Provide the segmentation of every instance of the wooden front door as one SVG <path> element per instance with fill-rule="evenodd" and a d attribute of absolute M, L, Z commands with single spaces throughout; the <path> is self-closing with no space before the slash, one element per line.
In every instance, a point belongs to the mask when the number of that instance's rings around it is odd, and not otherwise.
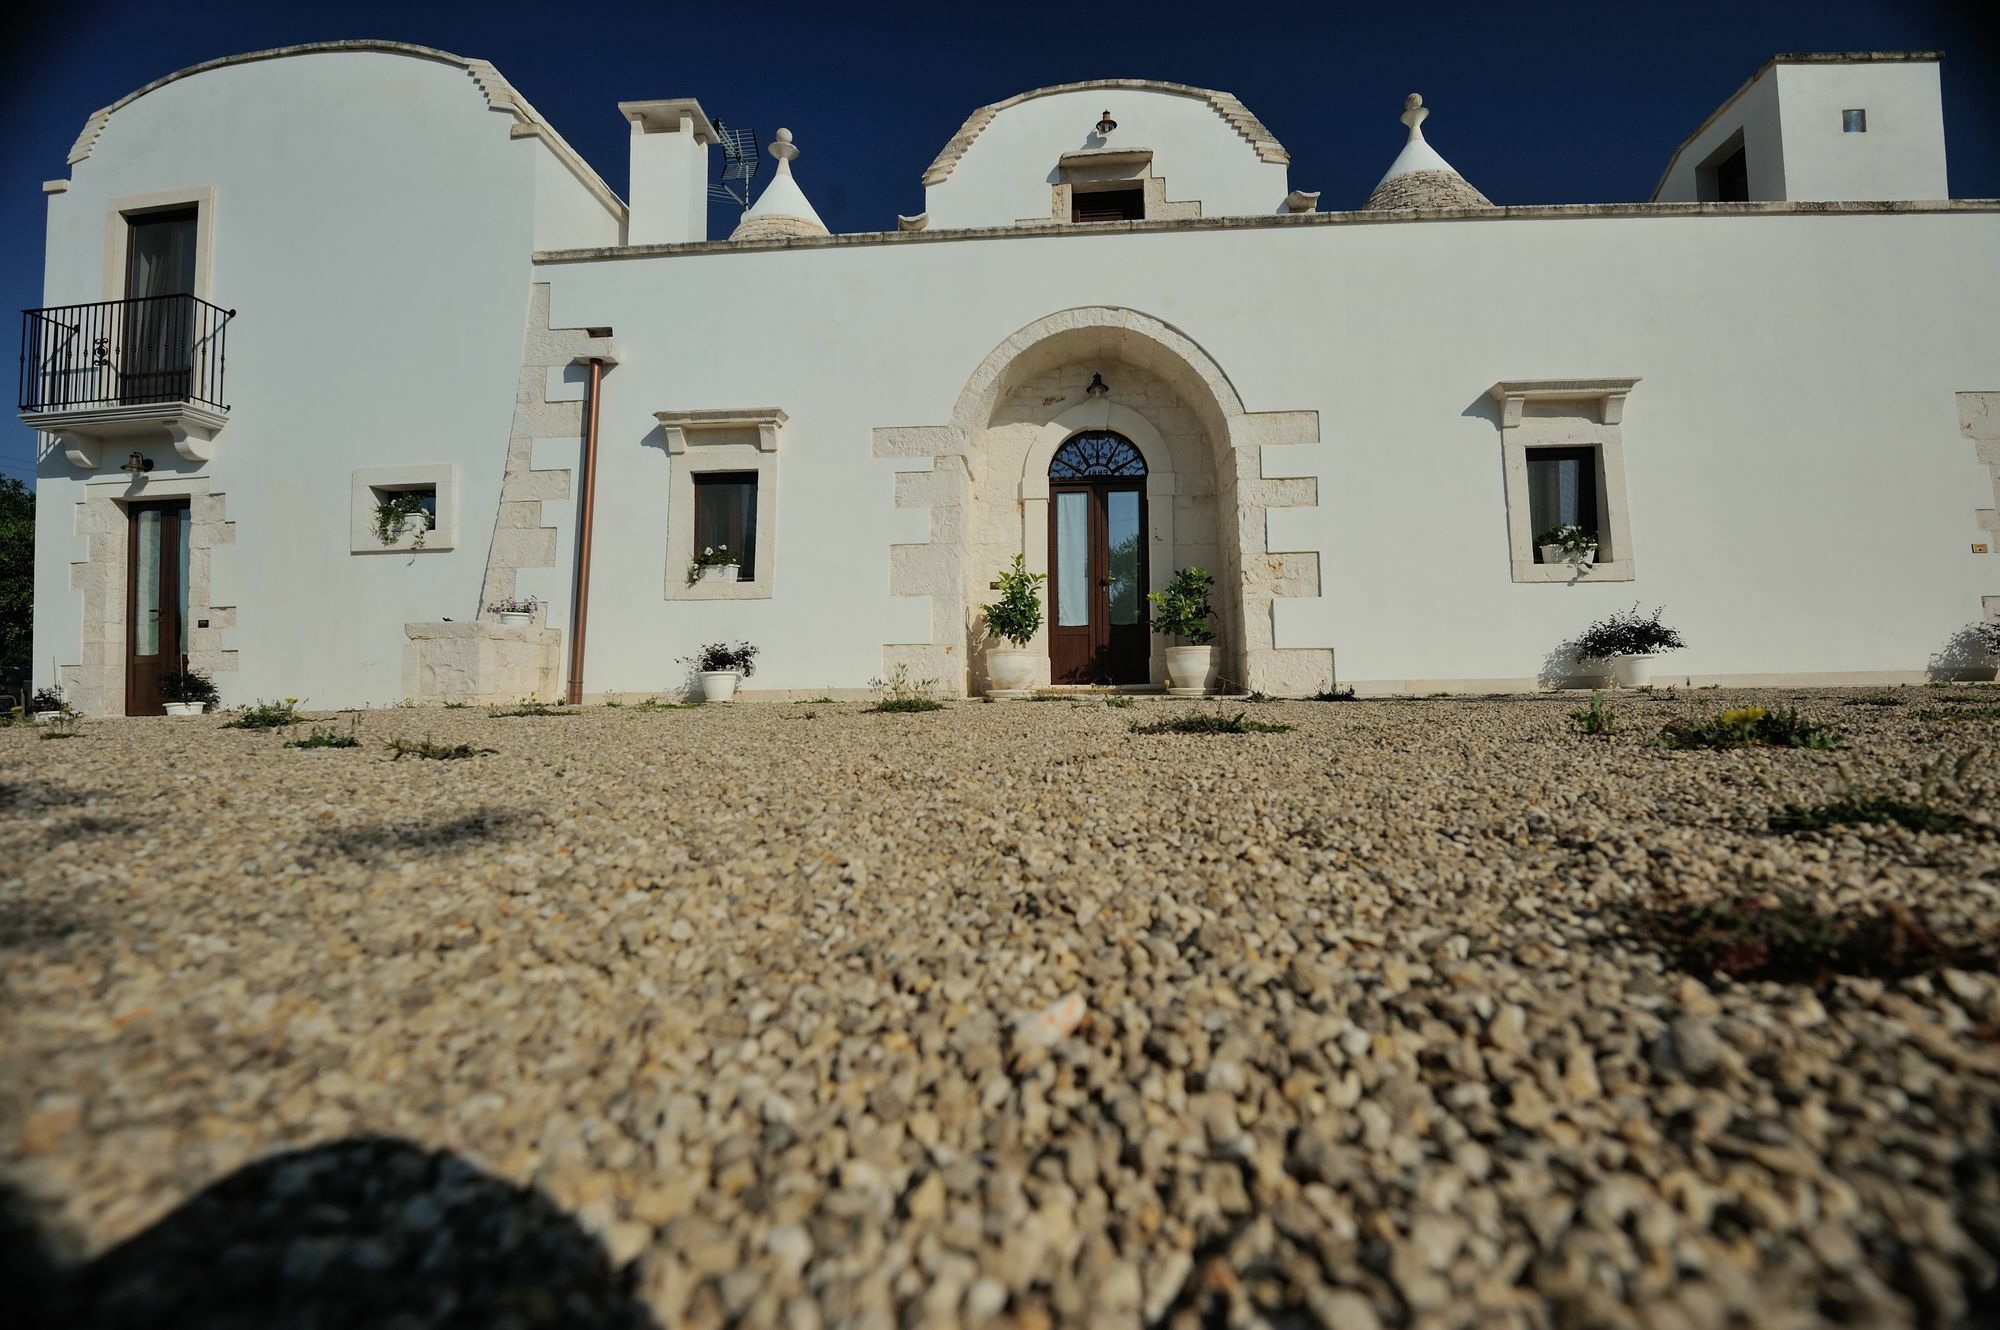
<path fill-rule="evenodd" d="M 182 499 L 129 504 L 128 516 L 128 592 L 125 715 L 155 717 L 164 713 L 157 682 L 161 674 L 182 668 L 187 649 L 188 601 L 187 579 L 191 517 L 190 500 Z"/>
<path fill-rule="evenodd" d="M 1143 480 L 1074 480 L 1052 484 L 1050 494 L 1050 623 L 1051 679 L 1056 684 L 1132 684 L 1149 682 L 1150 632 L 1146 610 L 1146 503 Z"/>

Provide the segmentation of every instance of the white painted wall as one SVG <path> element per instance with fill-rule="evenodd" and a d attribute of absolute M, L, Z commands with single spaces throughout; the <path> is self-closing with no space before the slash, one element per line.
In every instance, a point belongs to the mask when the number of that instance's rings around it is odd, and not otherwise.
<path fill-rule="evenodd" d="M 604 225 L 562 184 L 566 170 L 542 171 L 551 150 L 534 138 L 509 138 L 513 117 L 492 111 L 470 74 L 450 62 L 383 53 L 338 52 L 292 56 L 220 68 L 172 82 L 116 112 L 66 192 L 49 197 L 46 304 L 101 299 L 107 218 L 113 198 L 200 185 L 216 190 L 211 299 L 239 313 L 228 332 L 227 389 L 232 411 L 201 474 L 226 495 L 237 543 L 216 553 L 216 582 L 238 607 L 236 628 L 223 643 L 239 650 L 240 671 L 217 676 L 227 702 L 292 694 L 322 705 L 394 702 L 401 694 L 402 623 L 474 616 L 491 535 L 521 356 L 529 258 L 538 235 L 605 239 Z M 453 552 L 358 556 L 348 552 L 349 474 L 358 466 L 459 462 L 462 541 Z M 70 564 L 88 553 L 71 517 L 85 478 L 54 453 L 39 464 L 35 676 L 79 660 L 82 596 L 70 588 Z M 162 477 L 191 470 L 164 446 L 149 448 Z"/>
<path fill-rule="evenodd" d="M 1286 165 L 1260 161 L 1253 146 L 1202 96 L 1152 90 L 1098 89 L 1039 96 L 1001 111 L 975 139 L 946 180 L 926 189 L 930 228 L 1003 226 L 1050 216 L 1050 186 L 1059 182 L 1058 161 L 1064 153 L 1105 146 L 1153 150 L 1152 173 L 1165 179 L 1168 201 L 1200 200 L 1202 217 L 1279 213 L 1289 189 Z M 1094 126 L 1107 108 L 1119 125 L 1107 141 L 1096 136 Z"/>
<path fill-rule="evenodd" d="M 925 538 L 923 513 L 894 509 L 892 470 L 928 464 L 872 458 L 874 427 L 945 423 L 969 374 L 1010 333 L 1055 310 L 1094 304 L 1129 306 L 1162 318 L 1201 344 L 1232 379 L 1250 410 L 1318 410 L 1323 442 L 1309 452 L 1320 506 L 1273 515 L 1274 545 L 1320 551 L 1325 597 L 1278 602 L 1279 646 L 1335 646 L 1344 679 L 1532 679 L 1549 649 L 1603 612 L 1659 604 L 1693 644 L 1667 667 L 1671 676 L 1913 671 L 1978 609 L 1994 565 L 1967 552 L 1991 484 L 1956 428 L 1954 392 L 2000 381 L 2000 349 L 1980 329 L 2000 294 L 2000 214 L 1913 216 L 1777 215 L 1393 223 L 889 244 L 541 264 L 557 324 L 614 324 L 626 359 L 605 385 L 590 674 L 592 690 L 650 691 L 679 679 L 675 660 L 703 641 L 746 636 L 764 648 L 756 683 L 769 687 L 858 686 L 880 670 L 884 642 L 928 640 L 928 602 L 889 596 L 889 544 Z M 1484 390 L 1499 379 L 1639 375 L 1623 419 L 1638 580 L 1619 584 L 1514 584 L 1510 579 L 1499 432 Z M 651 414 L 660 409 L 766 406 L 789 411 L 779 461 L 777 596 L 768 601 L 668 604 L 663 598 L 668 462 Z M 1354 320 L 1353 310 L 1427 312 Z"/>
<path fill-rule="evenodd" d="M 1802 201 L 1918 199 L 1949 198 L 1939 66 L 1936 62 L 1781 64 L 1775 69 L 1783 118 L 1786 198 Z M 1852 107 L 1867 110 L 1867 132 L 1843 133 L 1841 112 Z"/>
<path fill-rule="evenodd" d="M 1702 201 L 1698 168 L 1739 131 L 1743 133 L 1751 201 L 1871 201 L 1948 198 L 1939 64 L 1935 61 L 1881 61 L 1811 60 L 1770 64 L 1679 151 L 1653 198 L 1660 202 Z M 1850 108 L 1867 110 L 1867 133 L 1844 133 L 1841 112 Z"/>

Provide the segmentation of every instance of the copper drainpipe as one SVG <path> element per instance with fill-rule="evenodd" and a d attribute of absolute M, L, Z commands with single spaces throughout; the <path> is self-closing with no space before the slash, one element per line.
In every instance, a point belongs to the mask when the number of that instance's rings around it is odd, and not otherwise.
<path fill-rule="evenodd" d="M 585 645 L 591 562 L 598 432 L 603 359 L 593 358 L 590 362 L 585 414 L 586 420 L 581 504 L 577 540 L 577 569 L 572 611 L 567 698 L 568 705 L 580 705 L 583 696 Z"/>

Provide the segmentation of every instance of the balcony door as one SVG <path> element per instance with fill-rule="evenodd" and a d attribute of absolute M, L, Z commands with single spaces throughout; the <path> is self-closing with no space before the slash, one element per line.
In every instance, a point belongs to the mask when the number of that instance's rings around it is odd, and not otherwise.
<path fill-rule="evenodd" d="M 1104 430 L 1075 436 L 1059 449 L 1050 466 L 1050 626 L 1051 680 L 1057 684 L 1132 684 L 1149 682 L 1150 632 L 1143 593 L 1146 582 L 1145 460 L 1127 439 Z"/>
<path fill-rule="evenodd" d="M 198 209 L 189 207 L 128 215 L 126 294 L 119 334 L 119 401 L 126 403 L 159 403 L 189 400 L 193 383 L 195 340 L 195 307 L 194 302 Z"/>
<path fill-rule="evenodd" d="M 129 504 L 128 509 L 128 592 L 125 715 L 154 717 L 164 713 L 157 680 L 161 674 L 181 669 L 187 651 L 188 593 L 191 511 L 189 499 Z"/>

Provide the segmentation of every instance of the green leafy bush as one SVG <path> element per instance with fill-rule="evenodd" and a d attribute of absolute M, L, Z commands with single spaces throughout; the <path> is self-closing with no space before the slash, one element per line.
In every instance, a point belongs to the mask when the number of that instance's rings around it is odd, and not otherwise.
<path fill-rule="evenodd" d="M 196 668 L 183 668 L 162 673 L 156 677 L 156 687 L 163 701 L 174 703 L 200 703 L 205 711 L 212 711 L 219 702 L 219 692 L 208 674 Z"/>
<path fill-rule="evenodd" d="M 1018 647 L 1026 647 L 1043 625 L 1043 609 L 1039 591 L 1047 575 L 1025 571 L 1023 555 L 1015 554 L 1010 568 L 1001 572 L 996 581 L 1000 596 L 996 601 L 981 607 L 989 633 Z"/>
<path fill-rule="evenodd" d="M 934 696 L 938 685 L 935 679 L 911 680 L 907 664 L 898 664 L 886 679 L 878 678 L 871 681 L 870 686 L 878 690 L 878 701 L 863 710 L 874 713 L 916 713 L 943 710 L 945 705 Z"/>
<path fill-rule="evenodd" d="M 1680 634 L 1660 621 L 1661 610 L 1657 608 L 1651 615 L 1640 615 L 1636 602 L 1630 610 L 1615 613 L 1591 624 L 1572 643 L 1575 658 L 1581 661 L 1607 660 L 1617 656 L 1654 654 L 1683 648 L 1686 644 Z"/>
<path fill-rule="evenodd" d="M 1713 717 L 1670 721 L 1661 729 L 1660 742 L 1671 749 L 1725 749 L 1749 746 L 1764 746 L 1828 750 L 1838 747 L 1838 738 L 1831 730 L 1801 717 L 1795 708 L 1770 711 L 1756 705 L 1728 709 Z"/>
<path fill-rule="evenodd" d="M 1165 590 L 1149 593 L 1147 598 L 1153 607 L 1153 630 L 1158 633 L 1181 638 L 1194 646 L 1212 642 L 1214 635 L 1208 624 L 1213 614 L 1210 598 L 1214 578 L 1198 565 L 1176 571 Z"/>
<path fill-rule="evenodd" d="M 332 727 L 315 726 L 304 739 L 288 741 L 284 746 L 288 748 L 305 749 L 341 749 L 358 748 L 362 744 L 352 731 L 352 721 L 349 734 L 342 734 Z"/>

